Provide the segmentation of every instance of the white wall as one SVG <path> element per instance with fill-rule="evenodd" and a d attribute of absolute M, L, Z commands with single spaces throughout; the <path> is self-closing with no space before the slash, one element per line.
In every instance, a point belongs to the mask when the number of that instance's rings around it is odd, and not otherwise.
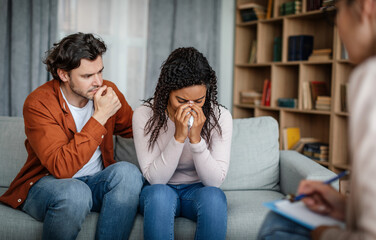
<path fill-rule="evenodd" d="M 220 49 L 220 63 L 219 65 L 220 69 L 218 77 L 219 78 L 218 87 L 219 103 L 227 107 L 231 113 L 232 109 L 233 89 L 233 84 L 234 44 L 234 35 L 235 13 L 235 0 L 221 0 L 221 16 Z"/>

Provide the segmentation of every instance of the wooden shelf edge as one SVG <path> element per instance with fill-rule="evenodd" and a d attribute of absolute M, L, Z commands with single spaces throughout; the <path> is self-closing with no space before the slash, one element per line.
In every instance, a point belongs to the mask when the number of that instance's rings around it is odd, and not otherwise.
<path fill-rule="evenodd" d="M 349 115 L 349 113 L 347 112 L 335 112 L 336 115 L 344 117 L 348 117 Z"/>
<path fill-rule="evenodd" d="M 333 167 L 342 169 L 346 170 L 350 170 L 351 169 L 350 165 L 346 164 L 342 164 L 335 163 L 331 164 L 334 166 Z"/>

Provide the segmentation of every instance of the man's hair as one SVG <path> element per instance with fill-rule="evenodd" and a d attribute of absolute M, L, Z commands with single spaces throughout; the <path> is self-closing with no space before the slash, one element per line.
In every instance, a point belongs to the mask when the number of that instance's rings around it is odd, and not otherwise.
<path fill-rule="evenodd" d="M 215 128 L 221 136 L 222 130 L 218 120 L 221 114 L 219 107 L 220 105 L 217 101 L 217 78 L 214 70 L 212 69 L 204 55 L 191 46 L 186 48 L 178 48 L 171 53 L 161 67 L 161 71 L 155 91 L 154 96 L 144 101 L 145 105 L 150 107 L 152 109 L 153 113 L 152 117 L 147 121 L 145 128 L 145 134 L 151 133 L 149 141 L 149 149 L 153 148 L 162 128 L 167 129 L 167 117 L 166 113 L 170 92 L 176 90 L 181 89 L 186 87 L 198 85 L 203 85 L 207 87 L 206 95 L 206 99 L 202 109 L 205 116 L 206 120 L 202 129 L 201 135 L 211 148 L 211 133 Z M 215 114 L 216 107 L 218 110 L 218 118 Z"/>
<path fill-rule="evenodd" d="M 46 64 L 47 71 L 51 73 L 54 79 L 61 80 L 57 73 L 57 69 L 61 69 L 68 72 L 79 67 L 81 59 L 95 60 L 98 56 L 102 56 L 106 51 L 106 46 L 104 42 L 98 38 L 94 37 L 93 34 L 85 34 L 80 32 L 73 34 L 67 36 L 57 43 L 54 43 L 54 45 L 47 53 L 47 55 L 43 63 Z"/>

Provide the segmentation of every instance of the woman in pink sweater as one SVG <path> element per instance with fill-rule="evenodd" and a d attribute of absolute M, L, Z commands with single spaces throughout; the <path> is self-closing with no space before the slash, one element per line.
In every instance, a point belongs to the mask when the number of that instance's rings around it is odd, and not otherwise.
<path fill-rule="evenodd" d="M 227 224 L 227 203 L 225 194 L 219 187 L 225 179 L 229 165 L 232 131 L 232 118 L 230 113 L 217 102 L 217 77 L 204 56 L 194 48 L 179 48 L 172 52 L 162 66 L 160 77 L 153 97 L 145 101 L 144 105 L 135 110 L 133 117 L 133 129 L 135 145 L 139 162 L 142 172 L 148 183 L 144 187 L 140 196 L 140 210 L 144 217 L 144 239 L 174 239 L 174 217 L 185 217 L 197 223 L 195 239 L 225 239 Z"/>

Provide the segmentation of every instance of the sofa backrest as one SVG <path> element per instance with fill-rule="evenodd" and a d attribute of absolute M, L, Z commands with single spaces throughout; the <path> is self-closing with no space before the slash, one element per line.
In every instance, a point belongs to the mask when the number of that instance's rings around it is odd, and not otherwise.
<path fill-rule="evenodd" d="M 258 118 L 234 119 L 233 124 L 233 131 L 230 166 L 227 177 L 221 188 L 224 190 L 249 190 L 255 189 L 278 190 L 279 172 L 279 154 L 278 131 L 278 124 L 272 117 L 256 117 Z M 0 117 L 0 186 L 4 187 L 8 187 L 27 159 L 27 153 L 24 146 L 25 137 L 23 118 L 17 117 Z M 115 139 L 115 159 L 118 161 L 128 161 L 138 165 L 134 144 L 132 139 L 125 139 L 118 136 Z"/>
<path fill-rule="evenodd" d="M 228 173 L 225 181 L 221 187 L 224 190 L 253 190 L 251 189 L 279 190 L 279 159 L 278 124 L 274 118 L 270 117 L 256 117 L 258 118 L 233 119 L 233 130 L 230 165 Z M 133 141 L 132 139 L 125 139 L 118 136 L 116 138 L 115 157 L 117 161 L 128 161 L 138 165 L 138 163 Z"/>
<path fill-rule="evenodd" d="M 279 190 L 279 133 L 277 121 L 271 117 L 257 117 L 255 118 L 233 119 L 233 132 L 231 150 L 231 157 L 229 169 L 225 182 L 220 186 L 224 190 Z"/>
<path fill-rule="evenodd" d="M 27 153 L 24 144 L 26 137 L 24 131 L 24 123 L 23 118 L 19 117 L 0 117 L 0 181 L 0 187 L 8 187 L 20 170 L 26 161 L 27 157 Z"/>

